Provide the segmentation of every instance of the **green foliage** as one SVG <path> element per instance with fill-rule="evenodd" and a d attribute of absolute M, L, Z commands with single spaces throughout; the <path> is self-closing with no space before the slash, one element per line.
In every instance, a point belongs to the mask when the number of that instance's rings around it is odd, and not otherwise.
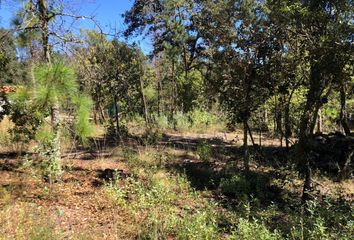
<path fill-rule="evenodd" d="M 24 83 L 28 79 L 26 71 L 27 69 L 27 65 L 25 62 L 21 62 L 17 60 L 16 44 L 15 43 L 14 34 L 5 29 L 0 28 L 0 77 L 0 87 L 4 85 L 11 84 L 20 84 Z"/>
<path fill-rule="evenodd" d="M 137 167 L 140 166 L 141 163 L 137 152 L 128 148 L 124 148 L 123 151 L 123 156 L 124 160 L 128 163 L 131 168 Z"/>
<path fill-rule="evenodd" d="M 148 127 L 142 137 L 144 145 L 154 145 L 158 144 L 161 139 L 162 139 L 162 135 L 159 129 L 149 128 Z"/>
<path fill-rule="evenodd" d="M 41 174 L 43 178 L 51 183 L 60 179 L 63 173 L 61 168 L 60 163 L 57 159 L 57 156 L 53 154 L 58 146 L 55 145 L 55 136 L 53 132 L 49 130 L 47 126 L 42 126 L 37 132 L 36 139 L 39 143 L 35 151 L 42 159 L 40 166 Z"/>
<path fill-rule="evenodd" d="M 202 141 L 197 143 L 196 153 L 199 158 L 204 161 L 209 162 L 212 156 L 212 146 L 206 141 Z"/>
<path fill-rule="evenodd" d="M 130 211 L 133 216 L 140 214 L 146 214 L 147 218 L 140 226 L 141 230 L 138 234 L 139 239 L 165 239 L 172 235 L 177 239 L 216 239 L 218 236 L 216 215 L 211 204 L 205 208 L 195 209 L 191 209 L 186 206 L 184 210 L 175 205 L 181 200 L 177 194 L 176 190 L 182 191 L 189 190 L 189 186 L 184 186 L 181 179 L 167 176 L 163 178 L 158 177 L 158 173 L 152 175 L 147 183 L 135 178 L 127 178 L 123 187 L 115 185 L 110 185 L 106 186 L 107 194 L 120 206 Z M 194 199 L 194 195 L 186 195 L 183 200 Z M 181 185 L 178 184 L 180 181 Z"/>
<path fill-rule="evenodd" d="M 191 239 L 195 240 L 199 239 L 212 240 L 218 238 L 218 232 L 217 219 L 214 212 L 208 209 L 198 211 L 191 216 L 186 216 L 178 223 L 177 228 L 177 239 Z"/>
<path fill-rule="evenodd" d="M 251 221 L 244 219 L 241 218 L 238 223 L 237 228 L 229 239 L 231 240 L 235 240 L 239 239 L 248 240 L 260 239 L 265 240 L 278 240 L 282 239 L 280 234 L 277 232 L 272 232 L 263 224 L 256 221 Z"/>
<path fill-rule="evenodd" d="M 213 130 L 214 131 L 225 131 L 226 127 L 227 120 L 225 115 L 223 113 L 219 112 L 212 112 L 212 113 L 205 110 L 194 109 L 194 110 L 188 113 L 189 117 L 191 121 L 191 125 L 192 129 L 198 132 L 209 131 Z"/>
<path fill-rule="evenodd" d="M 316 239 L 351 239 L 354 233 L 353 222 L 354 224 L 354 213 L 352 208 L 353 207 L 345 203 L 343 204 L 339 204 L 328 198 L 321 202 L 316 201 L 318 200 L 307 201 L 304 207 L 301 209 L 300 214 L 296 214 L 293 216 L 291 231 L 289 235 L 294 239 L 299 239 L 302 235 L 307 239 L 315 240 Z"/>
<path fill-rule="evenodd" d="M 44 121 L 51 111 L 54 106 L 61 108 L 74 108 L 75 112 L 75 121 L 72 125 L 76 136 L 84 143 L 91 134 L 91 127 L 89 119 L 92 102 L 88 97 L 83 94 L 78 94 L 79 91 L 75 73 L 73 69 L 60 62 L 56 62 L 51 65 L 37 65 L 34 69 L 35 84 L 32 89 L 23 87 L 19 88 L 16 92 L 10 95 L 10 99 L 12 103 L 11 110 L 11 120 L 14 122 L 15 126 L 12 130 L 15 137 L 14 141 L 28 142 L 36 137 L 36 139 L 39 143 L 36 150 L 41 156 L 44 159 L 41 164 L 42 172 L 45 178 L 51 182 L 59 179 L 62 173 L 59 160 L 60 156 L 60 147 L 59 134 L 60 128 L 63 124 L 59 122 L 58 126 L 46 126 Z M 60 122 L 60 116 L 56 116 Z"/>
<path fill-rule="evenodd" d="M 44 118 L 50 113 L 47 110 L 42 108 L 34 102 L 33 98 L 33 93 L 30 89 L 23 87 L 19 87 L 16 92 L 9 94 L 9 100 L 11 101 L 11 105 L 10 116 L 11 120 L 15 125 L 13 129 L 11 129 L 12 134 L 14 137 L 13 141 L 28 143 L 35 135 L 37 130 L 42 123 Z"/>
<path fill-rule="evenodd" d="M 201 106 L 205 103 L 204 95 L 203 97 L 204 91 L 204 79 L 201 72 L 196 70 L 193 70 L 188 73 L 187 79 L 185 75 L 185 74 L 182 73 L 178 78 L 178 86 L 180 103 L 183 107 L 183 111 L 185 112 L 189 112 L 196 108 L 197 108 Z"/>
<path fill-rule="evenodd" d="M 191 123 L 188 116 L 185 114 L 181 112 L 177 112 L 177 113 L 173 115 L 173 119 L 174 127 L 175 130 L 180 131 L 188 130 L 190 128 L 191 124 Z"/>
<path fill-rule="evenodd" d="M 38 105 L 50 107 L 58 101 L 64 102 L 71 98 L 75 97 L 78 90 L 78 86 L 75 73 L 73 69 L 60 62 L 57 62 L 50 66 L 46 65 L 40 65 L 36 66 L 34 70 L 34 74 L 36 81 L 36 98 Z"/>
<path fill-rule="evenodd" d="M 159 129 L 164 130 L 170 129 L 171 127 L 171 125 L 169 121 L 168 116 L 167 116 L 163 114 L 159 115 L 155 114 L 154 116 L 153 114 L 153 118 L 155 122 L 155 123 Z"/>
<path fill-rule="evenodd" d="M 242 199 L 248 199 L 248 197 L 252 196 L 256 198 L 265 200 L 270 194 L 268 190 L 269 185 L 269 181 L 268 177 L 255 173 L 251 172 L 247 174 L 236 174 L 228 178 L 222 178 L 219 186 L 220 190 L 225 194 L 235 196 Z"/>
<path fill-rule="evenodd" d="M 90 114 L 92 107 L 92 100 L 87 96 L 83 94 L 79 94 L 73 98 L 73 100 L 75 107 L 76 114 L 75 115 L 75 119 L 74 128 L 76 136 L 79 137 L 79 138 L 82 143 L 86 143 L 89 136 L 90 137 L 92 133 L 92 125 L 89 120 Z"/>
<path fill-rule="evenodd" d="M 173 129 L 179 131 L 192 131 L 201 132 L 211 130 L 220 130 L 220 131 L 224 130 L 226 125 L 225 122 L 226 122 L 223 116 L 218 117 L 214 114 L 208 112 L 206 111 L 196 109 L 188 113 L 178 112 L 173 115 L 173 119 L 171 121 L 168 116 L 164 114 L 156 115 L 158 114 L 153 114 L 153 118 L 154 123 L 158 129 L 163 130 L 169 130 Z"/>

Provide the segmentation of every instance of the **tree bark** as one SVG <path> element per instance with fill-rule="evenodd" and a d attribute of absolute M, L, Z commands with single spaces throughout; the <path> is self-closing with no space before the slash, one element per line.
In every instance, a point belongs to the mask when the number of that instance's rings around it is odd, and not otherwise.
<path fill-rule="evenodd" d="M 149 123 L 149 118 L 147 104 L 144 92 L 144 85 L 142 77 L 140 77 L 140 84 L 141 98 L 144 110 L 144 116 L 146 125 L 150 124 Z"/>
<path fill-rule="evenodd" d="M 116 124 L 116 128 L 115 130 L 117 139 L 120 140 L 120 133 L 119 118 L 119 111 L 117 103 L 117 97 L 115 94 L 114 99 L 115 115 L 116 115 L 115 118 Z"/>
<path fill-rule="evenodd" d="M 290 142 L 289 138 L 291 137 L 292 133 L 291 129 L 290 116 L 290 106 L 291 102 L 292 94 L 290 94 L 289 98 L 285 106 L 284 113 L 284 118 L 285 136 L 285 140 L 286 148 L 288 151 L 290 146 Z"/>
<path fill-rule="evenodd" d="M 38 3 L 40 16 L 41 26 L 42 43 L 43 51 L 43 58 L 45 61 L 46 62 L 50 64 L 51 62 L 50 52 L 49 47 L 49 27 L 48 8 L 47 1 L 45 0 L 39 0 Z"/>
<path fill-rule="evenodd" d="M 340 124 L 342 125 L 345 135 L 350 135 L 350 129 L 347 123 L 346 106 L 346 94 L 345 87 L 343 82 L 341 82 L 340 87 Z"/>
<path fill-rule="evenodd" d="M 300 124 L 299 134 L 298 151 L 298 156 L 299 160 L 298 164 L 301 172 L 305 175 L 303 190 L 303 194 L 302 196 L 303 200 L 307 200 L 309 196 L 313 189 L 312 186 L 312 173 L 310 164 L 310 160 L 308 155 L 309 151 L 309 138 L 312 134 L 311 123 L 311 115 L 314 114 L 314 110 L 319 102 L 321 102 L 321 98 L 324 88 L 325 83 L 320 74 L 318 68 L 315 62 L 311 67 L 310 80 L 310 85 L 309 90 L 307 94 L 306 103 L 301 117 Z"/>
<path fill-rule="evenodd" d="M 60 177 L 61 171 L 60 160 L 61 156 L 60 151 L 60 130 L 59 107 L 59 101 L 57 98 L 51 107 L 51 125 L 54 137 L 50 151 L 51 151 L 50 156 L 50 162 L 52 174 L 56 176 L 49 176 L 49 181 L 58 180 Z M 49 24 L 48 9 L 48 5 L 46 0 L 38 0 L 39 16 L 41 27 L 42 43 L 43 53 L 42 57 L 44 62 L 49 66 L 51 66 L 51 57 L 49 43 Z"/>
<path fill-rule="evenodd" d="M 248 137 L 248 127 L 247 120 L 244 120 L 243 127 L 243 141 L 244 159 L 244 163 L 245 171 L 248 172 L 249 172 L 249 154 Z"/>
<path fill-rule="evenodd" d="M 317 133 L 322 133 L 323 131 L 323 125 L 322 112 L 320 108 L 318 113 L 317 128 Z"/>

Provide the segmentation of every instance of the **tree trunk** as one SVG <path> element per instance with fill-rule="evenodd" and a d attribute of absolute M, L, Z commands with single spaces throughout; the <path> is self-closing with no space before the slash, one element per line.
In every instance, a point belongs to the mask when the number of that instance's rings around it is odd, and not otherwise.
<path fill-rule="evenodd" d="M 323 125 L 322 112 L 320 108 L 318 113 L 317 128 L 317 133 L 322 133 L 323 131 Z"/>
<path fill-rule="evenodd" d="M 312 170 L 309 164 L 309 162 L 306 166 L 305 173 L 305 178 L 304 182 L 303 191 L 302 200 L 305 201 L 310 200 L 311 198 L 311 193 L 313 189 L 312 174 Z"/>
<path fill-rule="evenodd" d="M 45 61 L 46 62 L 50 64 L 51 62 L 50 52 L 49 47 L 49 27 L 48 8 L 47 1 L 45 0 L 39 0 L 38 3 L 40 15 L 41 27 L 43 54 L 43 58 Z"/>
<path fill-rule="evenodd" d="M 314 131 L 317 123 L 318 121 L 319 114 L 321 107 L 326 103 L 322 101 L 324 100 L 322 99 L 326 99 L 328 98 L 332 90 L 331 85 L 326 93 L 325 93 L 323 97 L 322 98 L 322 94 L 323 90 L 320 90 L 321 93 L 320 94 L 318 97 L 318 98 L 314 104 L 314 109 L 312 121 L 310 122 L 310 126 L 309 128 L 310 134 L 313 134 Z"/>
<path fill-rule="evenodd" d="M 282 118 L 282 105 L 281 105 L 283 101 L 282 98 L 282 96 L 280 96 L 278 101 L 277 102 L 276 117 L 276 131 L 278 136 L 279 136 L 280 144 L 281 148 L 283 145 L 283 141 Z"/>
<path fill-rule="evenodd" d="M 259 146 L 261 149 L 262 145 L 262 125 L 259 129 Z"/>
<path fill-rule="evenodd" d="M 243 141 L 244 159 L 244 167 L 246 172 L 249 172 L 249 155 L 248 138 L 248 127 L 247 120 L 244 120 L 243 127 Z"/>
<path fill-rule="evenodd" d="M 149 123 L 149 117 L 148 113 L 147 104 L 144 92 L 144 85 L 142 77 L 140 77 L 140 88 L 142 101 L 144 112 L 144 116 L 146 125 L 150 124 Z"/>
<path fill-rule="evenodd" d="M 120 133 L 119 118 L 119 111 L 117 103 L 117 96 L 114 96 L 114 101 L 115 113 L 116 117 L 115 115 L 116 126 L 115 130 L 116 134 L 116 137 L 119 141 L 120 139 Z"/>
<path fill-rule="evenodd" d="M 346 106 L 346 96 L 345 87 L 343 82 L 341 82 L 340 91 L 340 123 L 343 128 L 345 135 L 350 135 L 350 130 L 347 123 Z"/>
<path fill-rule="evenodd" d="M 171 103 L 172 101 L 171 112 L 171 117 L 173 120 L 174 115 L 176 112 L 177 96 L 177 85 L 175 77 L 175 63 L 173 59 L 172 62 L 172 77 L 171 75 L 172 81 L 172 96 Z"/>
<path fill-rule="evenodd" d="M 256 146 L 252 133 L 247 121 L 246 120 L 246 124 L 249 134 L 249 135 L 251 139 L 252 145 L 255 146 Z"/>
<path fill-rule="evenodd" d="M 102 125 L 105 121 L 106 123 L 106 118 L 104 110 L 102 106 L 101 107 L 101 103 L 100 102 L 98 108 L 99 106 L 99 112 L 101 116 L 100 117 L 101 120 L 100 121 Z"/>
<path fill-rule="evenodd" d="M 59 105 L 57 100 L 56 102 L 51 108 L 51 124 L 53 132 L 54 137 L 53 139 L 51 152 L 50 159 L 51 170 L 51 174 L 54 174 L 54 176 L 50 176 L 49 179 L 51 181 L 60 179 L 61 171 L 61 167 L 60 160 L 61 156 L 60 149 L 60 128 L 59 109 Z"/>
<path fill-rule="evenodd" d="M 321 102 L 321 98 L 324 88 L 325 83 L 320 74 L 318 70 L 318 66 L 312 64 L 311 68 L 310 79 L 310 87 L 307 95 L 305 107 L 301 117 L 300 124 L 299 134 L 298 151 L 298 156 L 299 160 L 298 164 L 301 172 L 304 174 L 305 178 L 303 190 L 303 199 L 307 200 L 309 196 L 313 189 L 312 186 L 312 173 L 310 164 L 310 160 L 308 155 L 309 151 L 309 138 L 312 134 L 311 123 L 311 115 L 314 114 L 314 109 L 317 109 L 316 104 L 319 104 Z"/>
<path fill-rule="evenodd" d="M 291 129 L 290 116 L 290 110 L 291 96 L 290 96 L 285 106 L 284 113 L 284 119 L 285 135 L 285 139 L 286 149 L 289 150 L 290 141 L 289 138 L 291 137 L 292 133 Z"/>
<path fill-rule="evenodd" d="M 161 114 L 161 106 L 160 108 L 161 104 L 161 83 L 159 80 L 158 84 L 157 93 L 157 108 L 158 116 L 162 115 Z"/>
<path fill-rule="evenodd" d="M 50 165 L 50 176 L 48 176 L 50 181 L 57 180 L 60 178 L 61 172 L 60 160 L 61 156 L 60 151 L 60 130 L 59 107 L 59 102 L 57 98 L 51 107 L 51 125 L 54 137 L 50 151 L 49 163 Z M 48 5 L 46 0 L 38 0 L 38 6 L 40 15 L 39 17 L 41 24 L 42 45 L 43 51 L 43 56 L 42 56 L 44 63 L 45 61 L 49 67 L 51 64 L 51 57 L 49 45 L 49 24 L 48 9 Z"/>

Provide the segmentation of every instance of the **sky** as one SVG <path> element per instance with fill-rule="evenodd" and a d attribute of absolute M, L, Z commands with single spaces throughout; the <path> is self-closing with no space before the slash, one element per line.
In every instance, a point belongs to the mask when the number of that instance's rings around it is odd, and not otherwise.
<path fill-rule="evenodd" d="M 100 25 L 105 32 L 113 33 L 115 31 L 111 29 L 116 29 L 116 31 L 121 31 L 125 28 L 123 19 L 121 15 L 126 11 L 130 9 L 133 3 L 133 0 L 69 0 L 71 9 L 72 8 L 81 15 L 90 16 L 94 16 L 96 20 Z M 0 13 L 0 27 L 9 28 L 12 16 L 16 11 L 16 7 L 14 3 L 15 2 L 20 0 L 0 0 L 1 4 Z M 145 53 L 151 52 L 151 45 L 147 39 L 137 38 L 129 41 L 136 41 Z M 92 29 L 95 26 L 88 20 L 84 20 L 79 23 L 80 27 Z"/>

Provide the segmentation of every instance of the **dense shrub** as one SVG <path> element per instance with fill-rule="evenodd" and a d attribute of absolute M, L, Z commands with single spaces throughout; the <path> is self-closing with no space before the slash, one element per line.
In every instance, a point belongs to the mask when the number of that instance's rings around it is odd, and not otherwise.
<path fill-rule="evenodd" d="M 185 114 L 181 112 L 177 112 L 173 117 L 174 127 L 175 130 L 180 131 L 188 130 L 191 126 L 191 122 L 188 116 L 188 115 Z"/>
<path fill-rule="evenodd" d="M 210 161 L 210 160 L 212 156 L 212 146 L 206 141 L 202 141 L 197 144 L 196 153 L 198 157 L 202 160 L 207 162 Z"/>
<path fill-rule="evenodd" d="M 236 174 L 228 178 L 223 178 L 221 179 L 219 187 L 222 192 L 227 195 L 231 195 L 236 197 L 247 198 L 251 196 L 261 199 L 266 199 L 268 196 L 269 179 L 266 176 L 255 173 L 249 173 L 245 175 L 243 174 Z"/>
<path fill-rule="evenodd" d="M 230 240 L 236 240 L 240 239 L 245 240 L 254 240 L 258 239 L 263 240 L 280 240 L 281 238 L 280 234 L 277 232 L 272 232 L 263 224 L 256 221 L 252 221 L 246 220 L 241 218 L 237 226 L 237 230 L 235 230 L 230 238 Z"/>

